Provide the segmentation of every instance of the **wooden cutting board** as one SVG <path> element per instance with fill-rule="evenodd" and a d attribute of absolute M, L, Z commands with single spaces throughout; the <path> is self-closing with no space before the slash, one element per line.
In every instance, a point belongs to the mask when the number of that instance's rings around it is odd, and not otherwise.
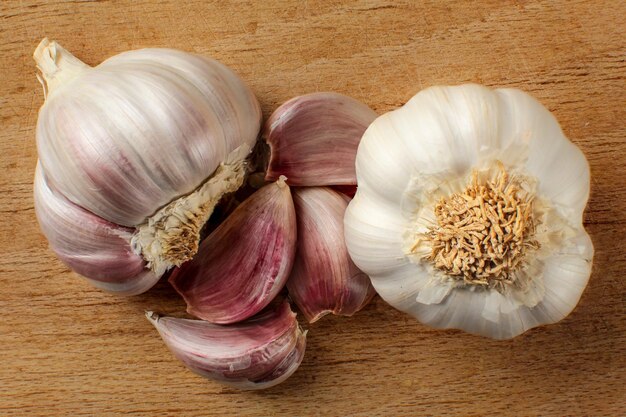
<path fill-rule="evenodd" d="M 319 1 L 187 1 L 22 1 L 3 1 L 0 7 L 0 210 L 0 312 L 0 415 L 106 415 L 125 414 L 149 416 L 350 416 L 441 415 L 608 416 L 626 415 L 625 362 L 626 180 L 626 82 L 626 1 L 489 1 L 467 2 Z M 146 47 L 172 47 L 211 56 L 234 68 L 256 91 L 266 116 L 282 102 L 298 94 L 328 90 L 349 94 L 382 113 L 402 105 L 419 90 L 432 85 L 474 82 L 525 89 L 544 103 L 559 118 L 565 132 L 586 153 L 592 169 L 592 196 L 584 219 L 596 249 L 593 276 L 576 310 L 559 324 L 533 330 L 512 341 L 498 342 L 453 331 L 434 331 L 387 306 L 379 297 L 354 318 L 328 317 L 309 327 L 307 354 L 301 367 L 286 383 L 264 392 L 248 393 L 226 388 L 190 373 L 168 352 L 143 314 L 144 309 L 181 314 L 185 307 L 165 281 L 147 294 L 123 300 L 91 288 L 56 259 L 40 233 L 34 215 L 31 184 L 36 160 L 34 129 L 43 94 L 36 79 L 32 51 L 44 36 L 54 39 L 92 66 L 124 50 Z"/>

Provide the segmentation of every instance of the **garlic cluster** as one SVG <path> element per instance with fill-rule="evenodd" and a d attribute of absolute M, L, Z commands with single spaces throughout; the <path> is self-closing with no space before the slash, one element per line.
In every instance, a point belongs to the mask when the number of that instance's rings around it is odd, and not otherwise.
<path fill-rule="evenodd" d="M 56 43 L 44 39 L 34 53 L 47 99 L 40 110 L 36 131 L 39 160 L 35 189 L 36 211 L 40 224 L 54 251 L 72 268 L 102 288 L 127 294 L 139 293 L 147 289 L 168 269 L 192 258 L 198 247 L 200 230 L 222 195 L 236 190 L 243 183 L 246 172 L 246 159 L 255 143 L 260 129 L 261 111 L 255 96 L 237 75 L 219 62 L 179 51 L 164 49 L 145 49 L 121 53 L 92 68 L 80 61 Z"/>
<path fill-rule="evenodd" d="M 370 278 L 377 292 L 391 305 L 434 327 L 463 329 L 469 332 L 499 339 L 511 338 L 535 326 L 559 321 L 570 313 L 576 305 L 590 276 L 593 253 L 592 243 L 583 226 L 582 217 L 589 193 L 590 177 L 588 164 L 582 152 L 566 138 L 554 116 L 538 102 L 523 92 L 512 89 L 491 90 L 476 84 L 452 87 L 434 87 L 421 91 L 404 106 L 377 118 L 364 133 L 357 155 L 356 166 L 358 189 L 345 214 L 346 242 L 353 260 Z"/>
<path fill-rule="evenodd" d="M 351 316 L 365 306 L 375 294 L 369 278 L 354 265 L 348 254 L 344 238 L 343 217 L 350 198 L 329 187 L 306 187 L 291 189 L 287 183 L 355 186 L 354 160 L 359 139 L 375 115 L 369 108 L 349 97 L 330 93 L 315 93 L 293 99 L 277 109 L 267 123 L 263 136 L 270 145 L 270 161 L 265 178 L 278 180 L 262 186 L 242 203 L 203 240 L 195 257 L 174 270 L 169 281 L 187 302 L 187 312 L 203 320 L 190 320 L 160 317 L 151 312 L 146 313 L 174 355 L 194 371 L 208 378 L 244 389 L 260 389 L 279 383 L 296 370 L 304 354 L 304 336 L 286 302 L 279 315 L 272 308 L 261 311 L 272 301 L 286 284 L 290 296 L 310 323 L 329 313 Z M 334 149 L 339 149 L 345 160 L 333 161 Z M 287 332 L 277 332 L 285 323 L 290 324 Z M 294 179 L 287 178 L 284 174 L 294 174 Z"/>

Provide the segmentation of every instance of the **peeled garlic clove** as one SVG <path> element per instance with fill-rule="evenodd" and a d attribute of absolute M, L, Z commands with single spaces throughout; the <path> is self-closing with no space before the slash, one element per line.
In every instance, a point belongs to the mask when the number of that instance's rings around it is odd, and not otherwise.
<path fill-rule="evenodd" d="M 159 316 L 151 312 L 146 313 L 148 320 L 153 324 L 172 353 L 192 371 L 202 376 L 236 388 L 251 390 L 269 388 L 282 382 L 294 373 L 303 359 L 306 342 L 306 332 L 302 331 L 288 302 L 284 301 L 278 308 L 270 309 L 247 321 L 227 326 L 214 324 L 199 320 L 193 320 Z"/>
<path fill-rule="evenodd" d="M 189 313 L 213 323 L 231 323 L 243 320 L 262 310 L 282 289 L 292 268 L 296 247 L 296 217 L 290 190 L 283 177 L 257 191 L 240 205 L 220 226 L 203 241 L 196 257 L 173 272 L 170 282 L 186 301 Z"/>
<path fill-rule="evenodd" d="M 266 179 L 275 180 L 281 175 L 286 175 L 291 186 L 356 185 L 355 160 L 358 145 L 362 135 L 368 126 L 376 117 L 376 113 L 364 104 L 352 98 L 336 93 L 323 92 L 305 95 L 291 99 L 279 107 L 270 117 L 265 126 L 263 136 L 270 147 L 271 153 Z"/>
<path fill-rule="evenodd" d="M 71 202 L 110 222 L 137 229 L 130 245 L 157 275 L 190 259 L 197 252 L 200 230 L 223 195 L 235 191 L 243 184 L 247 169 L 247 158 L 257 139 L 261 124 L 261 108 L 253 93 L 235 73 L 217 61 L 180 51 L 165 49 L 143 49 L 121 53 L 94 67 L 85 64 L 55 42 L 44 39 L 34 53 L 46 97 L 38 116 L 36 136 L 40 163 L 54 187 Z"/>
<path fill-rule="evenodd" d="M 368 277 L 354 265 L 348 254 L 344 239 L 343 216 L 349 201 L 348 197 L 326 187 L 296 188 L 294 195 L 298 224 L 298 248 L 294 265 L 287 287 L 290 295 L 310 323 L 329 313 L 350 316 L 364 307 L 371 299 L 375 293 Z"/>
<path fill-rule="evenodd" d="M 35 210 L 40 226 L 52 249 L 63 262 L 74 271 L 84 276 L 95 286 L 108 291 L 126 295 L 139 294 L 149 289 L 158 281 L 159 277 L 147 269 L 145 261 L 131 250 L 130 241 L 133 230 L 107 221 L 87 211 L 72 203 L 50 187 L 40 166 L 36 167 L 34 193 Z"/>

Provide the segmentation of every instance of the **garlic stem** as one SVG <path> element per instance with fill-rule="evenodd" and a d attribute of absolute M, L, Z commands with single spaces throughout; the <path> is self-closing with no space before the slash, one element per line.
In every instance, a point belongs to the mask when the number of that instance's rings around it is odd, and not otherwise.
<path fill-rule="evenodd" d="M 60 85 L 68 82 L 79 74 L 85 71 L 91 67 L 77 58 L 68 51 L 62 47 L 55 41 L 51 41 L 47 38 L 44 38 L 37 47 L 34 53 L 34 58 L 41 73 L 39 79 L 44 89 L 44 93 L 46 96 L 51 93 Z"/>

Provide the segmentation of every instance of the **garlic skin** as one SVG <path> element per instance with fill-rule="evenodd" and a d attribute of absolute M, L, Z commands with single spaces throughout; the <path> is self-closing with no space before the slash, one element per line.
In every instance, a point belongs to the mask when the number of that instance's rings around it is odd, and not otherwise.
<path fill-rule="evenodd" d="M 276 308 L 270 309 L 247 321 L 227 326 L 212 324 L 204 321 L 162 317 L 152 312 L 146 312 L 146 317 L 153 324 L 172 353 L 192 371 L 206 378 L 243 390 L 256 390 L 269 388 L 283 382 L 295 372 L 303 359 L 306 345 L 306 332 L 301 329 L 286 300 Z"/>
<path fill-rule="evenodd" d="M 380 116 L 365 132 L 357 154 L 356 167 L 359 187 L 346 212 L 345 221 L 346 242 L 353 261 L 370 277 L 375 288 L 385 301 L 428 325 L 439 328 L 455 328 L 497 339 L 508 339 L 536 326 L 557 322 L 567 316 L 577 304 L 591 273 L 593 245 L 581 222 L 590 187 L 589 166 L 582 152 L 566 138 L 554 116 L 532 97 L 516 89 L 489 89 L 475 84 L 451 87 L 432 87 L 420 92 L 399 109 Z M 528 216 L 508 210 L 500 220 L 492 215 L 510 203 L 497 204 L 473 198 L 469 188 L 475 177 L 479 188 L 500 182 L 501 190 L 518 189 L 504 196 L 525 207 Z M 467 206 L 448 219 L 466 232 L 442 232 L 442 206 L 454 200 L 459 204 L 465 197 Z M 441 257 L 435 262 L 430 257 L 438 250 L 432 238 L 438 229 L 441 237 L 457 243 L 467 232 L 469 246 L 452 246 L 442 249 L 449 259 L 449 267 L 441 267 L 448 261 Z M 482 272 L 464 278 L 452 271 L 464 265 Z M 466 210 L 472 210 L 484 225 L 466 217 Z M 526 236 L 521 228 L 524 220 L 531 226 Z M 514 215 L 516 224 L 499 223 Z M 521 243 L 512 247 L 513 232 Z M 527 204 L 520 199 L 522 195 L 529 195 Z M 487 208 L 486 220 L 482 213 L 483 205 Z M 472 247 L 480 251 L 467 255 Z M 500 268 L 507 272 L 503 280 Z"/>
<path fill-rule="evenodd" d="M 356 176 L 354 166 L 357 148 L 362 135 L 367 127 L 377 116 L 368 106 L 350 97 L 338 93 L 320 92 L 296 97 L 286 102 L 273 112 L 264 127 L 263 138 L 270 147 L 270 159 L 265 179 L 272 181 L 278 179 L 282 175 L 286 176 L 290 185 L 301 186 L 356 185 Z"/>
<path fill-rule="evenodd" d="M 276 183 L 268 184 L 250 196 L 215 230 L 203 241 L 197 254 L 193 259 L 175 270 L 168 280 L 188 304 L 187 312 L 211 323 L 234 323 L 249 318 L 267 306 L 284 286 L 291 271 L 296 249 L 296 215 L 289 187 L 282 176 Z"/>
<path fill-rule="evenodd" d="M 223 194 L 235 191 L 246 179 L 246 159 L 258 136 L 262 117 L 259 103 L 252 92 L 236 74 L 217 61 L 179 51 L 166 49 L 142 49 L 119 54 L 94 67 L 84 64 L 55 42 L 44 39 L 34 53 L 46 99 L 39 113 L 36 132 L 38 153 L 42 171 L 57 192 L 76 205 L 111 223 L 137 229 L 131 240 L 132 249 L 142 256 L 156 276 L 190 259 L 198 248 L 199 232 Z"/>
<path fill-rule="evenodd" d="M 133 231 L 128 228 L 111 223 L 73 204 L 51 188 L 44 177 L 39 165 L 37 165 L 34 184 L 34 196 L 35 210 L 41 229 L 49 242 L 50 246 L 59 258 L 70 268 L 87 279 L 91 284 L 99 288 L 122 295 L 133 295 L 141 293 L 152 287 L 160 277 L 147 269 L 145 261 L 131 250 L 130 242 Z"/>
<path fill-rule="evenodd" d="M 298 248 L 294 265 L 287 286 L 290 296 L 311 324 L 327 314 L 350 316 L 362 309 L 371 300 L 375 293 L 369 279 L 351 260 L 345 246 L 343 219 L 349 198 L 329 188 L 323 187 L 295 188 L 294 197 L 298 226 Z"/>

